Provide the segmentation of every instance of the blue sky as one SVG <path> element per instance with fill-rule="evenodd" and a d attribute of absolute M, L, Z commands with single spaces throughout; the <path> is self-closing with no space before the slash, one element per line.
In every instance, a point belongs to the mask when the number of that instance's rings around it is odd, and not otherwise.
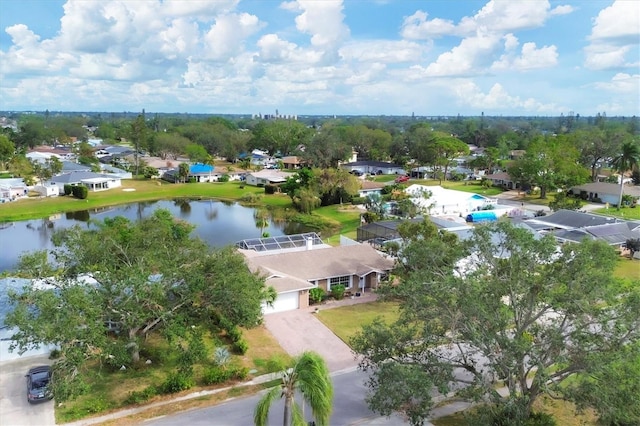
<path fill-rule="evenodd" d="M 300 0 L 286 1 L 264 0 L 0 0 L 0 110 L 103 111 L 132 111 L 198 113 L 278 113 L 289 115 L 319 114 L 382 115 L 474 115 L 547 116 L 574 113 L 586 116 L 605 112 L 608 116 L 640 115 L 640 1 L 453 0 Z"/>

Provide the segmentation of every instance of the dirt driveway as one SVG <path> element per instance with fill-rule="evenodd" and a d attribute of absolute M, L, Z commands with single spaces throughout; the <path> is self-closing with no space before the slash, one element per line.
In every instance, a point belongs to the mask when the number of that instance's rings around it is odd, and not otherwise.
<path fill-rule="evenodd" d="M 302 309 L 266 315 L 265 320 L 266 327 L 276 339 L 285 351 L 294 357 L 308 350 L 316 352 L 324 358 L 331 372 L 349 369 L 354 369 L 357 365 L 357 360 L 350 347 L 339 338 L 318 319 L 313 312 L 315 307 Z M 319 309 L 329 309 L 349 304 L 373 302 L 375 298 L 375 294 L 368 294 L 360 298 L 348 299 L 328 305 L 321 305 Z"/>
<path fill-rule="evenodd" d="M 24 425 L 43 426 L 55 425 L 54 410 L 54 401 L 49 401 L 32 405 L 27 402 L 26 393 L 26 380 L 24 376 L 30 367 L 40 365 L 51 364 L 47 356 L 32 356 L 26 358 L 15 360 L 0 362 L 0 424 L 10 426 L 20 426 Z"/>

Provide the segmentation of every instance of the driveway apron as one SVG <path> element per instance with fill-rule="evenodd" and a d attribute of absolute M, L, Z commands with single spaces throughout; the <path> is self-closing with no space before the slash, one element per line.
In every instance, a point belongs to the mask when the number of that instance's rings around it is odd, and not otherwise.
<path fill-rule="evenodd" d="M 26 382 L 25 375 L 29 368 L 39 365 L 48 364 L 52 363 L 47 356 L 34 356 L 8 361 L 0 360 L 0 425 L 15 426 L 27 425 L 42 426 L 55 425 L 54 412 L 54 401 L 42 402 L 34 405 L 27 403 Z"/>
<path fill-rule="evenodd" d="M 353 368 L 357 367 L 357 361 L 350 347 L 346 344 L 322 323 L 311 310 L 303 309 L 265 315 L 265 325 L 286 352 L 293 356 L 299 355 L 305 351 L 314 351 L 322 356 L 326 362 L 331 372 Z"/>

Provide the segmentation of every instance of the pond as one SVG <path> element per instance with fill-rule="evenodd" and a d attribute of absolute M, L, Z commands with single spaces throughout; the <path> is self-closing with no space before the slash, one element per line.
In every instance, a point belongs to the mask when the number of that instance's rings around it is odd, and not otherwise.
<path fill-rule="evenodd" d="M 212 247 L 222 247 L 247 238 L 259 238 L 264 232 L 272 236 L 287 235 L 309 231 L 293 223 L 275 223 L 270 220 L 264 228 L 256 227 L 255 209 L 238 204 L 212 200 L 191 200 L 179 199 L 134 203 L 89 211 L 72 212 L 42 219 L 0 224 L 0 272 L 14 270 L 22 253 L 52 248 L 51 237 L 54 231 L 75 225 L 90 227 L 89 219 L 102 220 L 107 217 L 124 216 L 131 220 L 135 220 L 146 217 L 159 208 L 167 209 L 176 217 L 192 223 L 195 227 L 193 235 L 200 238 Z"/>

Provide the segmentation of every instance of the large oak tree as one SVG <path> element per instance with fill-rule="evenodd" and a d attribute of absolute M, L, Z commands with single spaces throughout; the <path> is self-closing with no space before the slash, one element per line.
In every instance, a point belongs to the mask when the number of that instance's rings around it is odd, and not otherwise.
<path fill-rule="evenodd" d="M 640 282 L 627 287 L 612 276 L 617 254 L 603 242 L 587 240 L 579 244 L 568 244 L 558 247 L 552 236 L 538 237 L 529 230 L 506 221 L 476 227 L 469 240 L 457 243 L 454 236 L 437 230 L 427 221 L 422 224 L 404 224 L 399 229 L 404 241 L 398 256 L 397 284 L 389 284 L 380 291 L 384 298 L 400 302 L 400 318 L 390 325 L 377 321 L 364 327 L 351 341 L 355 351 L 364 357 L 360 366 L 372 372 L 367 400 L 371 409 L 385 416 L 398 411 L 416 425 L 423 424 L 433 407 L 433 391 L 437 389 L 442 395 L 451 392 L 464 399 L 483 402 L 500 413 L 507 407 L 513 423 L 529 417 L 534 402 L 543 394 L 569 399 L 578 398 L 574 388 L 562 385 L 567 378 L 592 373 L 602 376 L 608 359 L 617 360 L 627 346 L 637 345 L 640 338 Z M 590 356 L 598 353 L 609 354 L 609 358 Z M 589 400 L 582 394 L 581 401 Z"/>
<path fill-rule="evenodd" d="M 193 226 L 173 218 L 167 210 L 158 210 L 151 216 L 135 222 L 118 217 L 91 224 L 88 230 L 78 226 L 55 233 L 52 237 L 56 247 L 49 253 L 39 252 L 23 256 L 18 268 L 18 275 L 36 279 L 40 285 L 30 286 L 17 293 L 9 293 L 14 307 L 4 320 L 7 326 L 16 328 L 13 347 L 21 351 L 44 345 L 56 345 L 62 357 L 58 362 L 60 377 L 72 378 L 88 360 L 96 360 L 113 365 L 132 365 L 140 360 L 140 354 L 150 333 L 171 329 L 172 334 L 190 325 L 203 325 L 216 332 L 218 324 L 252 327 L 261 321 L 261 302 L 268 297 L 263 278 L 249 272 L 242 256 L 231 248 L 211 250 L 201 240 L 190 237 Z"/>

